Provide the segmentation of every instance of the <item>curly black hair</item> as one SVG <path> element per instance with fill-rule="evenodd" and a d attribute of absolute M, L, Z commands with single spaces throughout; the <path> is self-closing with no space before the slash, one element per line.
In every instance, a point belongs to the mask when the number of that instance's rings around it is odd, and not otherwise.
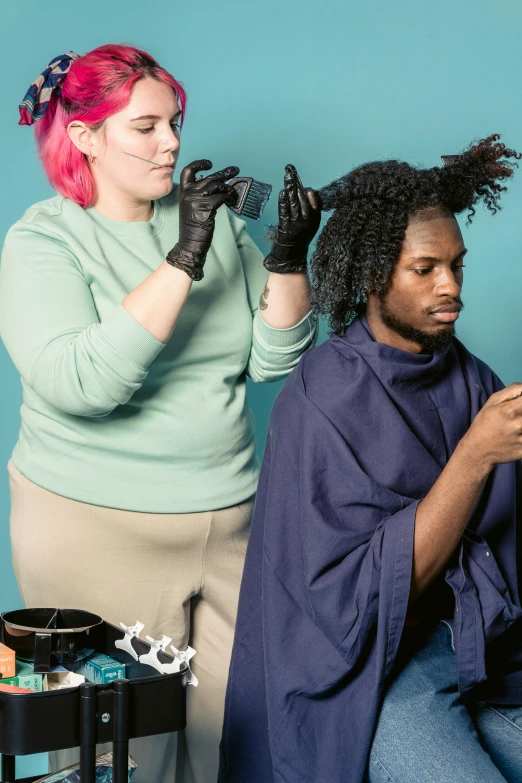
<path fill-rule="evenodd" d="M 482 201 L 493 214 L 500 209 L 499 196 L 506 188 L 498 183 L 511 177 L 521 155 L 498 141 L 499 135 L 495 134 L 472 145 L 454 159 L 450 166 L 422 169 L 394 160 L 364 164 L 319 191 L 323 210 L 334 210 L 320 235 L 311 261 L 313 306 L 317 314 L 327 316 L 331 332 L 343 334 L 355 315 L 366 302 L 370 292 L 381 294 L 399 257 L 410 216 L 435 209 L 454 215 L 469 209 L 468 222 L 474 217 L 476 204 Z"/>

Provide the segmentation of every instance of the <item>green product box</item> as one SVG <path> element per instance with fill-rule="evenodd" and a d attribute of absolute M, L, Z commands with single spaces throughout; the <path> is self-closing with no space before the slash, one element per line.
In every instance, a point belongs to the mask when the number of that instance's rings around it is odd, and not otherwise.
<path fill-rule="evenodd" d="M 18 677 L 14 676 L 16 677 L 1 678 L 1 684 L 4 685 L 8 685 L 19 686 L 18 679 Z"/>
<path fill-rule="evenodd" d="M 104 654 L 97 654 L 84 662 L 84 665 L 77 672 L 83 675 L 85 679 L 96 684 L 106 684 L 118 679 L 124 679 L 126 671 L 125 665 L 115 660 Z"/>
<path fill-rule="evenodd" d="M 34 674 L 34 664 L 20 659 L 16 657 L 16 676 L 23 674 Z"/>
<path fill-rule="evenodd" d="M 43 676 L 40 674 L 23 674 L 17 675 L 18 683 L 19 687 L 21 687 L 40 692 L 44 691 L 43 690 Z"/>
<path fill-rule="evenodd" d="M 23 688 L 40 692 L 43 692 L 43 675 L 31 673 L 33 674 L 24 674 L 9 678 L 2 678 L 2 684 L 12 685 Z"/>
<path fill-rule="evenodd" d="M 16 659 L 16 676 L 19 681 L 19 687 L 23 687 L 41 692 L 43 691 L 43 674 L 35 674 L 34 669 L 34 664 Z"/>

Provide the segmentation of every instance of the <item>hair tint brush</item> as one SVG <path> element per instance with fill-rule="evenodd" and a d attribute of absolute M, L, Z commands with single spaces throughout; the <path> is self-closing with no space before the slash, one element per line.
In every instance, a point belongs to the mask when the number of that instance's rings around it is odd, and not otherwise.
<path fill-rule="evenodd" d="M 272 189 L 271 185 L 257 181 L 250 177 L 243 177 L 239 176 L 226 181 L 232 187 L 237 194 L 237 200 L 234 204 L 227 203 L 227 205 L 234 213 L 248 217 L 255 220 L 259 220 L 270 196 Z"/>

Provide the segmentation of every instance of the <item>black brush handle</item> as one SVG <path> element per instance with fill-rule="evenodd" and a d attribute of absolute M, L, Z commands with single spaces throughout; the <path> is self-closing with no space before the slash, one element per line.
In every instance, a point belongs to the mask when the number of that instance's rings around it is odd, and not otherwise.
<path fill-rule="evenodd" d="M 236 214 L 241 215 L 244 206 L 248 196 L 251 187 L 254 180 L 250 177 L 235 177 L 226 181 L 226 184 L 231 186 L 237 195 L 237 199 L 231 203 L 227 200 L 227 207 Z"/>

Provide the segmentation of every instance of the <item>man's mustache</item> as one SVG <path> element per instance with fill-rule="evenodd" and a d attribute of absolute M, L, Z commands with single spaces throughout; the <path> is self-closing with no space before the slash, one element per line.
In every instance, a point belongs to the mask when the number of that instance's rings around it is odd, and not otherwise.
<path fill-rule="evenodd" d="M 438 302 L 436 306 L 430 307 L 425 309 L 424 312 L 427 316 L 428 315 L 435 312 L 444 310 L 446 307 L 450 308 L 454 308 L 458 307 L 461 312 L 464 308 L 464 304 L 461 297 L 455 297 L 442 302 Z"/>

